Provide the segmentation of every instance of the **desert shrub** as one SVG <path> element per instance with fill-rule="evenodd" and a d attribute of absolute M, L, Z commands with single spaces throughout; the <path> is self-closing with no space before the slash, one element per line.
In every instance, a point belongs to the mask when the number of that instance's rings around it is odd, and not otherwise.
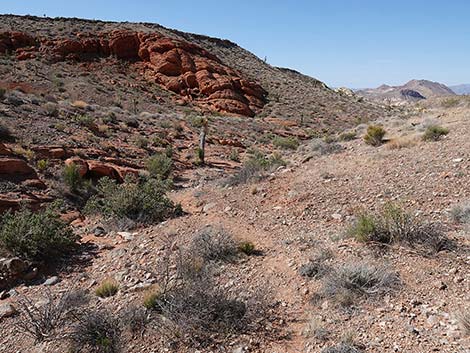
<path fill-rule="evenodd" d="M 229 156 L 229 159 L 235 162 L 240 162 L 240 157 L 239 153 L 236 149 L 232 149 Z"/>
<path fill-rule="evenodd" d="M 367 129 L 366 135 L 364 137 L 364 141 L 368 144 L 372 146 L 379 146 L 383 144 L 383 139 L 386 133 L 386 132 L 383 127 L 382 127 L 378 125 L 369 125 Z"/>
<path fill-rule="evenodd" d="M 341 141 L 351 141 L 356 139 L 357 137 L 357 135 L 355 131 L 347 131 L 349 132 L 344 132 L 340 134 L 339 139 Z"/>
<path fill-rule="evenodd" d="M 70 163 L 70 164 L 64 166 L 63 173 L 63 179 L 68 188 L 73 192 L 77 192 L 83 184 L 83 180 L 78 166 L 74 163 Z"/>
<path fill-rule="evenodd" d="M 158 298 L 159 300 L 160 294 L 159 295 L 158 291 L 150 290 L 149 291 L 145 293 L 142 304 L 147 310 L 153 309 L 157 306 Z"/>
<path fill-rule="evenodd" d="M 6 89 L 4 88 L 0 88 L 0 99 L 3 100 L 5 96 L 6 93 Z"/>
<path fill-rule="evenodd" d="M 34 151 L 30 150 L 32 149 L 21 147 L 23 146 L 18 146 L 20 147 L 15 147 L 12 149 L 15 155 L 16 154 L 22 156 L 25 158 L 30 161 L 34 159 L 35 155 Z"/>
<path fill-rule="evenodd" d="M 116 281 L 112 279 L 110 279 L 103 281 L 95 290 L 95 294 L 99 297 L 104 298 L 108 297 L 113 296 L 117 293 L 119 289 L 119 285 Z"/>
<path fill-rule="evenodd" d="M 238 243 L 233 239 L 232 235 L 223 229 L 216 229 L 211 227 L 207 227 L 196 235 L 192 241 L 189 252 L 208 261 L 230 261 L 238 254 Z"/>
<path fill-rule="evenodd" d="M 425 141 L 437 141 L 441 139 L 441 138 L 449 133 L 449 129 L 436 125 L 432 125 L 427 127 L 422 138 L 424 142 Z"/>
<path fill-rule="evenodd" d="M 2 216 L 0 224 L 0 246 L 10 252 L 14 255 L 28 260 L 49 261 L 60 258 L 74 249 L 78 238 L 73 233 L 71 228 L 64 222 L 59 217 L 53 208 L 49 208 L 45 210 L 34 213 L 26 208 L 14 213 L 8 211 Z"/>
<path fill-rule="evenodd" d="M 323 249 L 319 249 L 310 259 L 308 263 L 302 265 L 299 269 L 299 274 L 304 277 L 307 277 L 317 279 L 323 278 L 327 274 L 329 274 L 331 267 L 325 262 L 334 256 L 330 250 Z"/>
<path fill-rule="evenodd" d="M 37 166 L 38 170 L 43 171 L 45 171 L 47 169 L 48 165 L 48 160 L 47 160 L 42 159 L 37 162 Z"/>
<path fill-rule="evenodd" d="M 122 321 L 133 336 L 138 334 L 141 336 L 143 335 L 149 323 L 151 322 L 152 316 L 148 309 L 153 309 L 154 306 L 150 308 L 146 309 L 139 306 L 131 306 L 126 308 L 121 315 L 121 319 Z"/>
<path fill-rule="evenodd" d="M 120 319 L 109 311 L 101 309 L 102 310 L 87 310 L 81 315 L 77 317 L 77 321 L 74 325 L 70 336 L 71 350 L 76 353 L 84 352 L 89 353 L 117 353 L 121 351 L 121 334 Z"/>
<path fill-rule="evenodd" d="M 95 123 L 94 119 L 95 120 L 92 116 L 86 114 L 82 114 L 74 117 L 74 120 L 80 125 L 89 128 L 94 128 Z"/>
<path fill-rule="evenodd" d="M 361 242 L 368 242 L 384 244 L 403 243 L 411 246 L 420 245 L 438 252 L 446 248 L 450 245 L 448 240 L 444 235 L 439 224 L 428 223 L 424 222 L 417 217 L 412 215 L 395 204 L 387 203 L 379 212 L 373 213 L 363 213 L 359 214 L 354 224 L 350 227 L 349 232 L 355 239 Z"/>
<path fill-rule="evenodd" d="M 191 116 L 190 119 L 190 123 L 192 127 L 196 128 L 200 128 L 204 126 L 206 120 L 207 119 L 201 116 Z"/>
<path fill-rule="evenodd" d="M 456 106 L 460 103 L 460 99 L 455 97 L 450 97 L 443 99 L 441 102 L 441 104 L 443 108 L 451 108 Z"/>
<path fill-rule="evenodd" d="M 154 311 L 160 313 L 156 319 L 160 321 L 157 326 L 161 336 L 174 343 L 180 343 L 192 345 L 205 346 L 220 334 L 226 339 L 228 335 L 242 332 L 248 328 L 253 318 L 250 313 L 263 314 L 254 307 L 250 307 L 251 311 L 248 310 L 248 303 L 235 297 L 234 292 L 214 279 L 213 272 L 210 267 L 191 256 L 191 251 L 186 253 L 179 252 L 173 262 L 166 255 L 161 261 L 161 267 L 158 271 L 158 280 L 161 290 Z M 257 318 L 259 322 L 263 316 Z"/>
<path fill-rule="evenodd" d="M 320 341 L 326 341 L 328 340 L 331 332 L 324 327 L 321 319 L 316 318 L 312 318 L 307 324 L 304 330 L 303 331 L 303 335 L 308 338 L 312 338 L 312 337 Z"/>
<path fill-rule="evenodd" d="M 246 241 L 242 241 L 238 246 L 238 250 L 246 255 L 251 255 L 256 253 L 257 251 L 255 246 L 252 242 Z"/>
<path fill-rule="evenodd" d="M 151 177 L 161 179 L 166 179 L 170 176 L 172 169 L 172 163 L 173 165 L 172 159 L 165 154 L 161 153 L 158 153 L 148 159 L 146 165 Z"/>
<path fill-rule="evenodd" d="M 465 224 L 470 224 L 470 202 L 466 202 L 455 206 L 451 209 L 451 215 L 453 220 L 458 223 Z"/>
<path fill-rule="evenodd" d="M 139 135 L 135 140 L 135 145 L 140 148 L 145 149 L 148 147 L 149 143 L 149 142 L 148 138 Z"/>
<path fill-rule="evenodd" d="M 345 264 L 339 268 L 333 269 L 323 279 L 322 287 L 320 291 L 321 297 L 333 300 L 339 304 L 345 306 L 353 305 L 355 299 L 365 297 L 369 297 L 386 294 L 396 288 L 400 282 L 397 274 L 388 270 L 386 266 L 378 266 L 364 262 L 354 262 Z"/>
<path fill-rule="evenodd" d="M 249 181 L 262 178 L 264 173 L 277 167 L 286 165 L 286 163 L 278 154 L 274 154 L 270 156 L 267 156 L 262 153 L 258 151 L 254 151 L 251 155 L 243 164 L 240 170 L 228 180 L 229 185 L 236 185 L 249 182 Z"/>
<path fill-rule="evenodd" d="M 0 142 L 7 142 L 14 141 L 15 139 L 10 129 L 6 126 L 2 124 L 0 124 Z"/>
<path fill-rule="evenodd" d="M 89 199 L 84 209 L 85 213 L 99 213 L 108 218 L 122 220 L 128 220 L 150 224 L 160 222 L 172 217 L 180 215 L 182 211 L 180 206 L 173 203 L 166 195 L 168 184 L 164 181 L 152 179 L 142 182 L 138 182 L 129 178 L 122 184 L 118 184 L 114 181 L 106 177 L 99 180 L 97 187 L 97 193 Z"/>
<path fill-rule="evenodd" d="M 67 337 L 67 333 L 64 327 L 71 317 L 78 314 L 82 307 L 88 303 L 89 299 L 87 293 L 82 290 L 69 290 L 57 297 L 53 297 L 52 292 L 46 292 L 46 299 L 42 305 L 35 305 L 28 297 L 22 296 L 17 302 L 19 310 L 19 319 L 15 324 L 19 332 L 23 333 L 34 338 L 36 343 L 58 339 Z"/>
<path fill-rule="evenodd" d="M 297 138 L 293 137 L 287 137 L 275 136 L 272 141 L 272 144 L 276 147 L 284 149 L 296 150 L 299 146 L 299 142 Z"/>

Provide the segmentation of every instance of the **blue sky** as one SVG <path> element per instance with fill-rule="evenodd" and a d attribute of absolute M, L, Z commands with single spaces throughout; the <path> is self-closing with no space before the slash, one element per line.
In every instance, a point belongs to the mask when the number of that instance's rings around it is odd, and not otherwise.
<path fill-rule="evenodd" d="M 121 21 L 155 22 L 171 28 L 229 39 L 237 43 L 262 58 L 266 56 L 269 64 L 292 68 L 320 79 L 332 86 L 346 86 L 356 88 L 377 86 L 383 83 L 401 84 L 413 78 L 434 80 L 449 84 L 470 83 L 470 1 L 464 0 L 302 0 L 295 1 L 241 0 L 235 1 L 151 0 L 82 0 L 78 1 L 58 0 L 0 0 L 0 13 L 7 13 L 73 17 Z"/>

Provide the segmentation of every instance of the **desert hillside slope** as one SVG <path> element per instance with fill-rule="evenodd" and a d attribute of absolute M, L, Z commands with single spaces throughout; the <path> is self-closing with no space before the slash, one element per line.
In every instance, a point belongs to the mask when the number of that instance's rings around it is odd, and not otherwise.
<path fill-rule="evenodd" d="M 213 353 L 322 353 L 469 352 L 470 346 L 470 100 L 466 97 L 430 98 L 400 109 L 370 103 L 344 90 L 335 93 L 316 80 L 289 69 L 273 68 L 231 42 L 170 30 L 157 25 L 11 16 L 0 16 L 4 55 L 0 56 L 0 275 L 0 352 Z M 198 91 L 186 85 L 191 72 L 196 78 Z"/>

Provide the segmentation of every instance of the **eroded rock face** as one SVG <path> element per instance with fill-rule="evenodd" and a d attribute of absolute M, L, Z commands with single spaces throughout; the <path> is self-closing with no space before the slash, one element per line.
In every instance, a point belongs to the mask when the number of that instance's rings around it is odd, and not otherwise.
<path fill-rule="evenodd" d="M 98 179 L 103 177 L 107 177 L 115 180 L 119 182 L 123 182 L 127 175 L 132 175 L 136 176 L 139 174 L 139 170 L 133 168 L 121 166 L 113 163 L 96 160 L 85 160 L 78 157 L 73 157 L 66 160 L 65 163 L 67 165 L 74 164 L 78 166 L 79 173 L 82 177 Z"/>
<path fill-rule="evenodd" d="M 17 59 L 24 60 L 40 54 L 55 60 L 63 60 L 70 59 L 82 61 L 105 56 L 113 56 L 119 59 L 142 62 L 144 66 L 143 74 L 147 79 L 196 103 L 211 110 L 252 117 L 261 110 L 266 102 L 267 92 L 259 85 L 243 78 L 240 73 L 225 65 L 215 56 L 198 46 L 191 43 L 170 38 L 154 33 L 145 33 L 122 31 L 115 31 L 110 33 L 92 34 L 78 34 L 76 39 L 36 39 L 26 34 L 15 32 L 6 32 L 0 33 L 0 54 L 9 51 L 16 51 Z"/>

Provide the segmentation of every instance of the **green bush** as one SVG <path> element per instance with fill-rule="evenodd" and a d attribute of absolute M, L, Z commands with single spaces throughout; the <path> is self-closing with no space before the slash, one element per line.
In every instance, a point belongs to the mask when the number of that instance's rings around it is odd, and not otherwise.
<path fill-rule="evenodd" d="M 48 160 L 47 160 L 42 159 L 37 162 L 37 168 L 41 171 L 43 171 L 47 169 L 48 165 Z"/>
<path fill-rule="evenodd" d="M 149 172 L 151 177 L 156 178 L 162 179 L 166 179 L 170 176 L 172 169 L 172 159 L 165 154 L 159 153 L 153 156 L 147 160 L 147 169 Z"/>
<path fill-rule="evenodd" d="M 91 128 L 94 126 L 95 122 L 94 123 L 94 118 L 88 115 L 84 114 L 82 115 L 78 115 L 74 117 L 74 120 L 80 125 L 86 127 Z"/>
<path fill-rule="evenodd" d="M 251 255 L 255 253 L 256 251 L 255 245 L 251 242 L 247 241 L 244 241 L 240 243 L 238 247 L 239 251 L 247 255 Z"/>
<path fill-rule="evenodd" d="M 79 189 L 83 184 L 83 180 L 80 173 L 79 168 L 75 163 L 72 163 L 65 166 L 63 172 L 63 177 L 65 184 L 69 187 L 70 191 L 75 192 L 77 192 Z"/>
<path fill-rule="evenodd" d="M 119 287 L 118 283 L 114 280 L 104 280 L 95 290 L 95 294 L 99 297 L 104 298 L 108 297 L 113 296 L 118 292 L 119 288 Z"/>
<path fill-rule="evenodd" d="M 379 212 L 373 213 L 363 213 L 358 216 L 356 221 L 348 231 L 358 241 L 363 242 L 384 244 L 403 243 L 411 246 L 420 245 L 439 251 L 449 246 L 449 241 L 444 235 L 441 228 L 438 224 L 424 222 L 404 210 L 395 204 L 388 203 Z"/>
<path fill-rule="evenodd" d="M 297 150 L 299 143 L 298 139 L 294 137 L 287 137 L 275 136 L 272 141 L 273 145 L 276 147 L 284 149 Z"/>
<path fill-rule="evenodd" d="M 441 137 L 446 135 L 450 132 L 449 131 L 448 129 L 437 125 L 430 125 L 432 126 L 428 126 L 422 138 L 424 142 L 425 141 L 437 141 L 441 139 Z"/>
<path fill-rule="evenodd" d="M 87 213 L 99 213 L 108 218 L 123 220 L 130 220 L 149 224 L 163 221 L 174 216 L 180 215 L 182 211 L 180 206 L 175 204 L 165 195 L 168 188 L 168 182 L 156 179 L 151 179 L 142 183 L 131 179 L 126 179 L 123 184 L 118 184 L 114 181 L 105 177 L 98 182 L 97 189 L 97 194 L 92 196 L 88 201 L 84 210 Z"/>
<path fill-rule="evenodd" d="M 60 219 L 53 209 L 49 208 L 43 211 L 34 213 L 30 210 L 25 208 L 15 213 L 8 212 L 3 215 L 0 225 L 0 246 L 10 252 L 15 256 L 30 260 L 45 261 L 49 261 L 59 258 L 71 251 L 75 247 L 78 237 L 74 235 L 70 227 Z"/>
<path fill-rule="evenodd" d="M 366 135 L 364 137 L 364 141 L 368 144 L 372 146 L 379 146 L 383 144 L 383 137 L 385 136 L 386 132 L 381 126 L 377 125 L 369 125 L 367 129 Z"/>

